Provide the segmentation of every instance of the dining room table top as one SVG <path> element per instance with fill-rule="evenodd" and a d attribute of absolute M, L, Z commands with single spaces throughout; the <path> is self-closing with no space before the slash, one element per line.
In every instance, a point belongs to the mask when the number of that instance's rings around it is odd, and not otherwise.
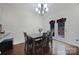
<path fill-rule="evenodd" d="M 42 33 L 35 33 L 33 34 L 29 34 L 29 35 L 32 39 L 39 40 L 41 40 L 39 39 L 43 37 Z"/>

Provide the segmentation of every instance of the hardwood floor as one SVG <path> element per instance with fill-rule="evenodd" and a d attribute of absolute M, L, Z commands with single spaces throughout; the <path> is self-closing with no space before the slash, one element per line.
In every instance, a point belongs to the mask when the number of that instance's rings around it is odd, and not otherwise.
<path fill-rule="evenodd" d="M 24 48 L 24 43 L 19 44 L 15 45 L 13 49 L 11 50 L 5 51 L 7 52 L 2 53 L 2 55 L 24 55 L 28 52 L 25 53 Z M 49 48 L 45 48 L 43 52 L 43 55 L 50 55 Z M 35 54 L 37 55 L 42 55 L 42 52 L 40 51 Z M 29 54 L 32 55 L 32 53 Z"/>
<path fill-rule="evenodd" d="M 25 54 L 24 51 L 24 44 L 22 43 L 20 44 L 14 45 L 13 49 L 11 50 L 5 51 L 7 52 L 2 53 L 2 55 L 24 55 Z"/>
<path fill-rule="evenodd" d="M 43 55 L 78 55 L 79 54 L 79 51 L 78 50 L 79 50 L 79 47 L 76 47 L 62 42 L 59 42 L 59 41 L 53 40 L 53 44 L 52 47 L 50 46 L 48 48 L 44 48 L 44 50 L 43 50 Z M 14 48 L 12 50 L 10 50 L 3 53 L 2 53 L 2 55 L 25 55 L 25 52 L 24 52 L 24 43 L 18 44 L 17 45 L 14 45 Z M 35 55 L 42 55 L 41 53 L 42 53 L 41 49 L 39 52 L 37 52 Z M 31 53 L 30 55 L 32 55 Z M 50 45 L 50 44 L 49 45 Z"/>
<path fill-rule="evenodd" d="M 53 54 L 56 55 L 78 55 L 79 53 L 78 51 L 79 47 L 73 46 L 66 43 L 54 40 L 53 43 Z"/>

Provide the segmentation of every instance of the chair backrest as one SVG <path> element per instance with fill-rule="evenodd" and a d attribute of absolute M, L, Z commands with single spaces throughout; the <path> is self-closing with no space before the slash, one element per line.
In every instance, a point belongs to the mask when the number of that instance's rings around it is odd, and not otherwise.
<path fill-rule="evenodd" d="M 25 41 L 27 41 L 27 33 L 25 31 L 24 34 Z"/>
<path fill-rule="evenodd" d="M 51 32 L 47 32 L 48 38 L 48 39 L 52 39 L 53 33 Z"/>
<path fill-rule="evenodd" d="M 28 36 L 26 32 L 24 32 L 25 42 L 27 42 L 27 44 L 32 44 L 32 42 L 33 42 L 31 37 L 29 35 Z"/>
<path fill-rule="evenodd" d="M 43 37 L 46 37 L 47 33 L 43 33 Z"/>
<path fill-rule="evenodd" d="M 28 36 L 27 37 L 27 43 L 29 44 L 33 44 L 33 41 L 32 37 Z"/>
<path fill-rule="evenodd" d="M 47 41 L 47 33 L 43 33 L 43 40 L 46 41 Z"/>

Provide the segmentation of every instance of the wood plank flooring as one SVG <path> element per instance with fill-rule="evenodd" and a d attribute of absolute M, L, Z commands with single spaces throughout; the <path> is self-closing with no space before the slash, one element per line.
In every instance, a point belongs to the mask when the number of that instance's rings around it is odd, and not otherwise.
<path fill-rule="evenodd" d="M 78 51 L 79 47 L 73 46 L 66 43 L 55 40 L 53 42 L 53 54 L 56 55 L 78 55 L 79 53 Z"/>
<path fill-rule="evenodd" d="M 7 51 L 1 54 L 5 55 L 24 55 L 25 54 L 24 51 L 24 43 L 19 44 L 15 45 L 14 46 L 12 50 L 10 50 Z"/>
<path fill-rule="evenodd" d="M 78 55 L 79 53 L 79 47 L 77 47 L 64 43 L 54 40 L 53 39 L 53 43 L 52 48 L 49 43 L 49 47 L 44 49 L 44 51 L 43 49 L 43 54 L 41 54 L 42 52 L 42 51 L 40 51 L 36 54 L 35 55 Z M 22 43 L 20 44 L 14 45 L 14 48 L 11 50 L 5 51 L 7 52 L 2 53 L 2 55 L 25 55 L 24 47 L 24 43 Z M 30 55 L 31 55 L 31 54 L 30 53 Z"/>

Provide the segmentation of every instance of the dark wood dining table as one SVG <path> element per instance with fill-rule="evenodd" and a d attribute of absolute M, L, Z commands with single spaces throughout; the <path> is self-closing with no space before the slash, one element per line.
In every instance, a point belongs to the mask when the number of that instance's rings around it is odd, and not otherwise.
<path fill-rule="evenodd" d="M 36 34 L 32 34 L 30 35 L 33 40 L 33 54 L 35 54 L 35 41 L 41 40 L 43 37 L 43 33 L 34 33 Z M 52 39 L 49 39 L 49 40 L 51 44 L 51 49 L 52 47 L 52 42 L 53 44 Z"/>
<path fill-rule="evenodd" d="M 33 40 L 33 54 L 35 54 L 35 41 L 41 40 L 42 37 L 43 39 L 43 35 L 40 33 L 36 33 L 34 34 L 30 34 L 30 35 Z"/>

